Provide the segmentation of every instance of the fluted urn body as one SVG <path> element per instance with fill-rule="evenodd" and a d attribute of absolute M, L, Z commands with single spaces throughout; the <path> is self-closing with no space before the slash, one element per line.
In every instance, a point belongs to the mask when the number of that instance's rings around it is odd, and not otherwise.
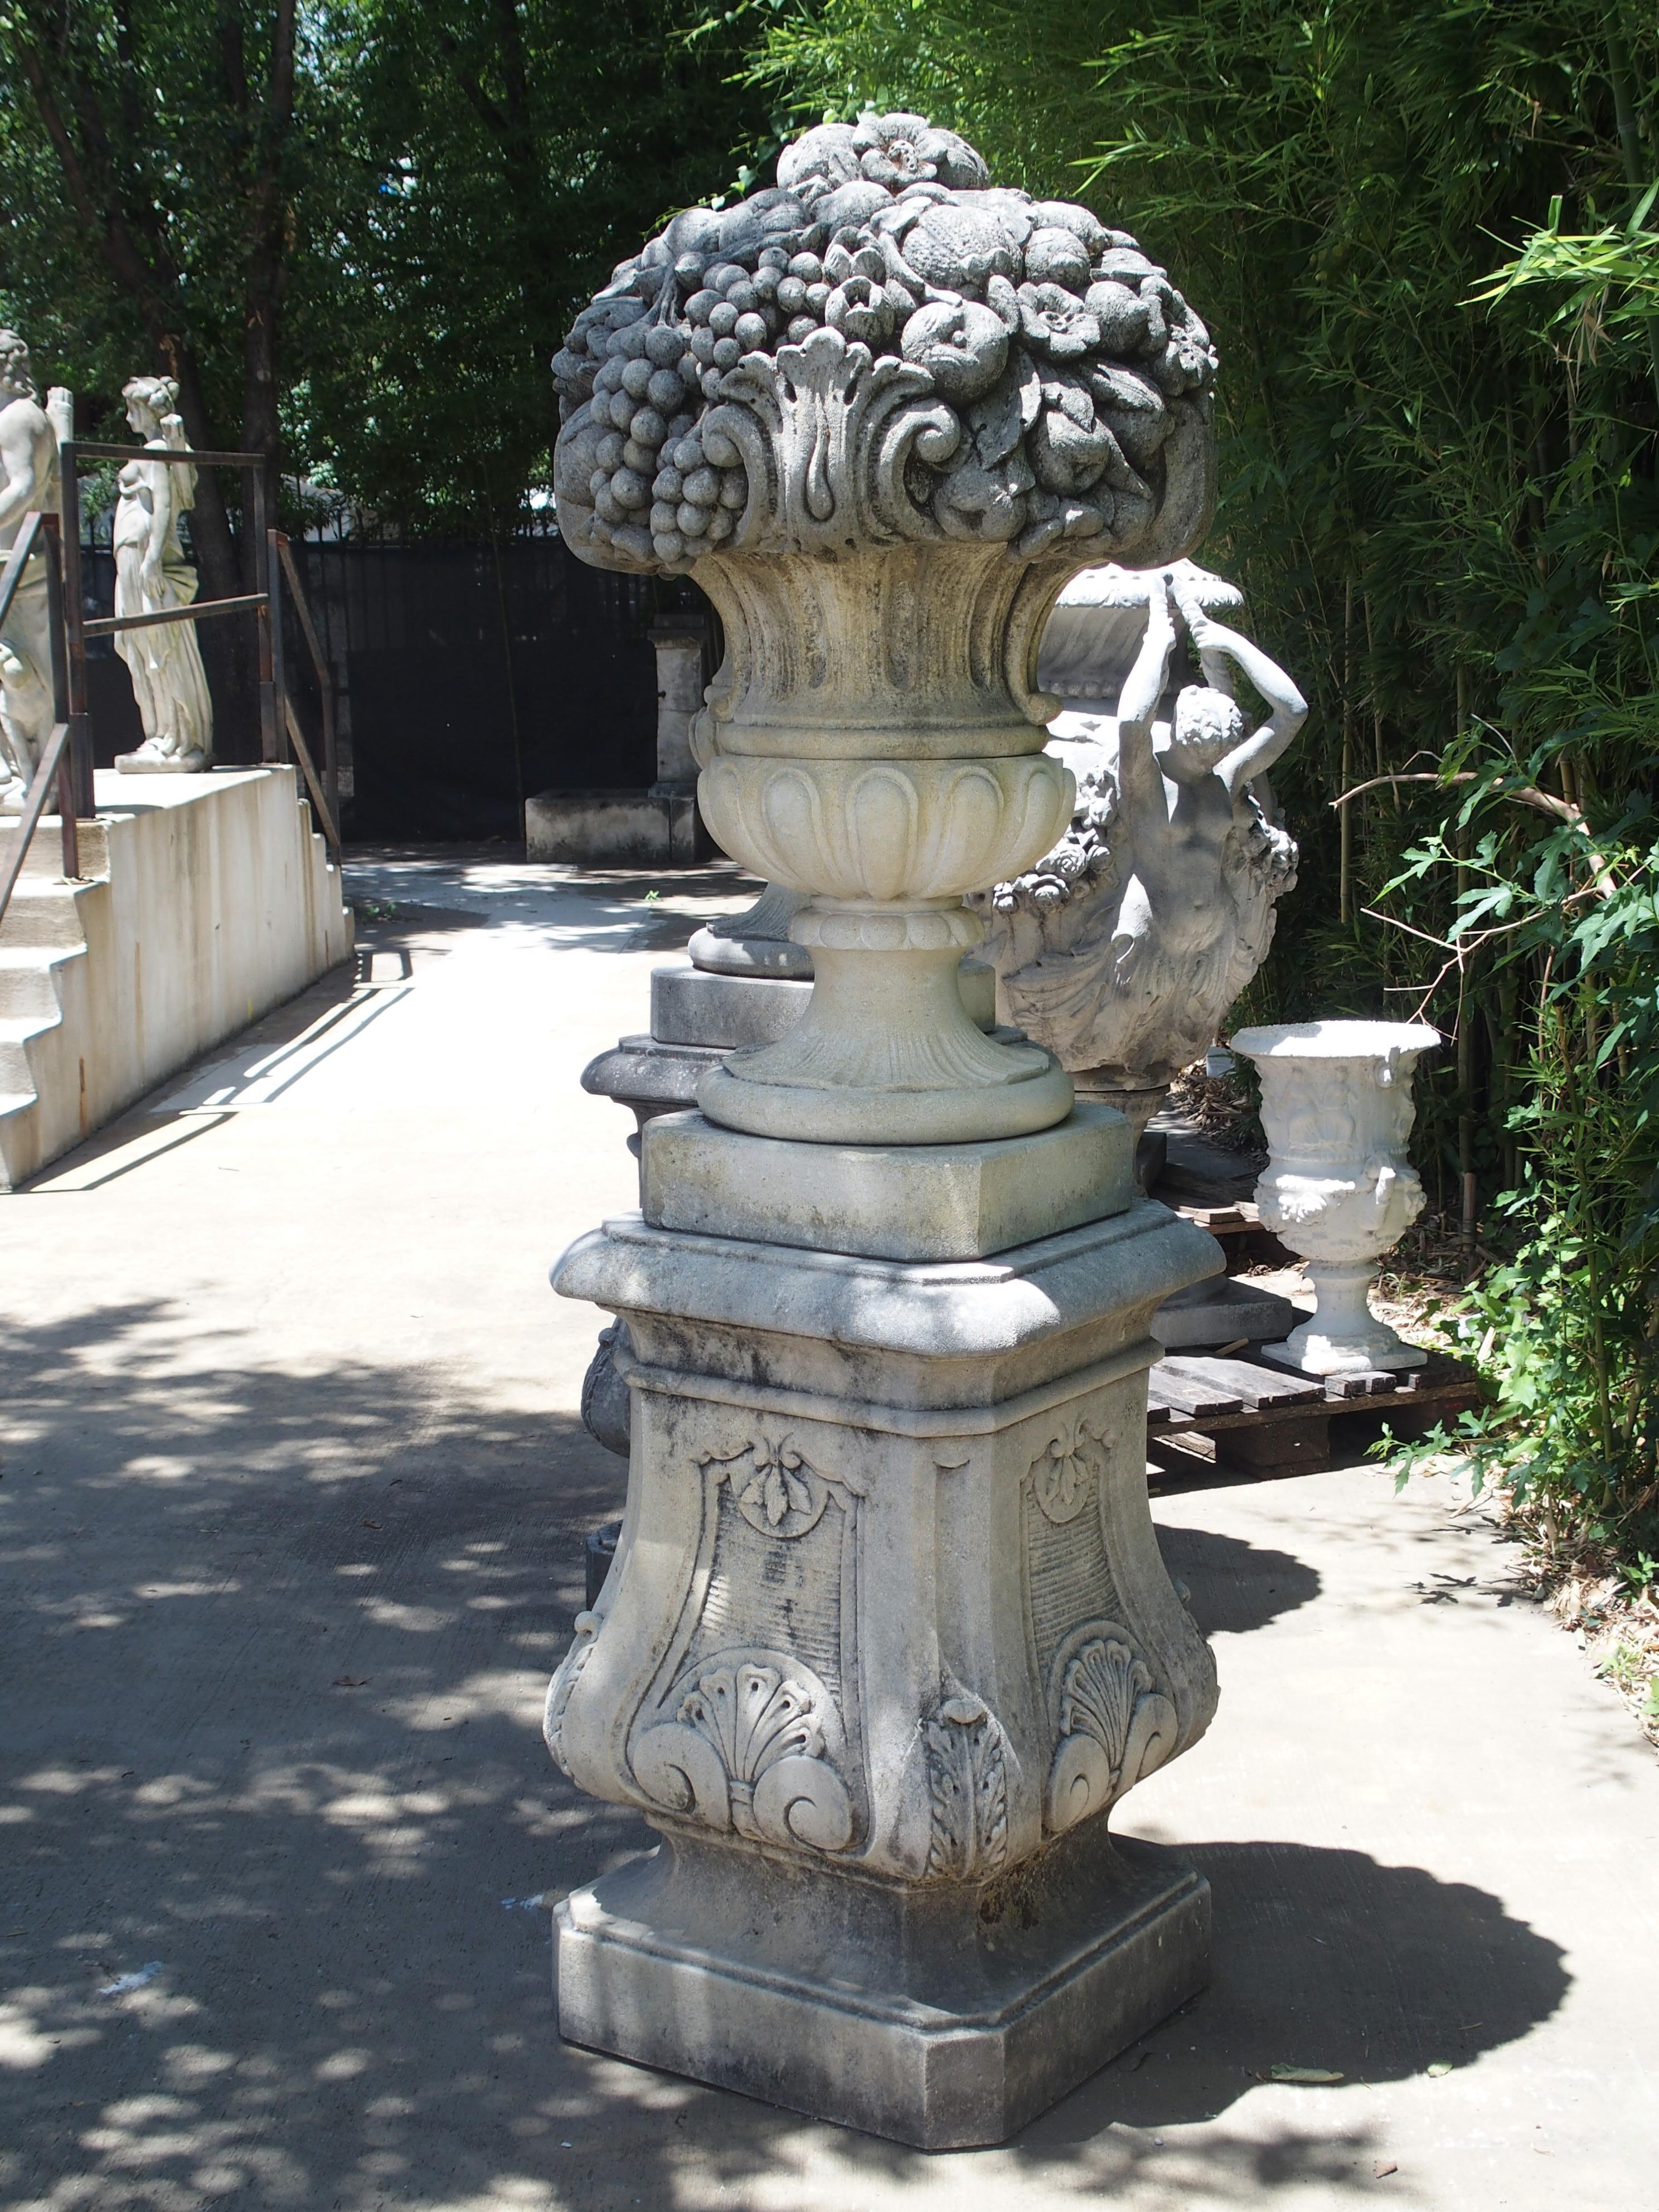
<path fill-rule="evenodd" d="M 1380 1261 L 1423 1211 L 1425 1194 L 1406 1152 L 1415 1115 L 1412 1081 L 1417 1060 L 1442 1041 L 1427 1025 L 1334 1020 L 1243 1030 L 1231 1042 L 1258 1067 L 1270 1161 L 1257 1186 L 1256 1200 L 1263 1224 L 1307 1261 L 1318 1299 L 1314 1316 L 1267 1355 L 1306 1372 L 1324 1375 L 1402 1370 L 1423 1364 L 1426 1356 L 1369 1310 L 1368 1293 Z"/>

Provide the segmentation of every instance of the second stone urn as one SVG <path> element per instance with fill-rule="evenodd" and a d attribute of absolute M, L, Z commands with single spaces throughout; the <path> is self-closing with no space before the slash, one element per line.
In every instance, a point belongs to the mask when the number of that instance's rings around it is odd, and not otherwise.
<path fill-rule="evenodd" d="M 1042 749 L 1054 702 L 1035 690 L 1036 644 L 1056 592 L 1090 559 L 1173 560 L 1206 526 L 1212 491 L 1209 341 L 1164 271 L 1083 208 L 994 189 L 974 149 L 911 115 L 815 129 L 781 156 L 777 185 L 726 210 L 689 210 L 615 273 L 555 362 L 565 421 L 555 461 L 560 529 L 575 552 L 604 566 L 692 573 L 721 611 L 728 652 L 695 734 L 702 814 L 724 848 L 775 886 L 757 950 L 703 945 L 690 991 L 769 970 L 775 928 L 811 954 L 814 981 L 801 1018 L 707 1073 L 696 1113 L 655 1114 L 641 1128 L 641 1208 L 580 1238 L 555 1269 L 556 1287 L 617 1316 L 617 1366 L 632 1396 L 628 1504 L 612 1570 L 548 1692 L 547 1743 L 580 1787 L 645 1815 L 659 1847 L 564 1899 L 555 1919 L 560 2031 L 576 2041 L 928 2148 L 999 2141 L 1193 1993 L 1207 1974 L 1208 1888 L 1189 1869 L 1109 1836 L 1110 1805 L 1203 1734 L 1217 1697 L 1212 1655 L 1164 1572 L 1146 1504 L 1144 1449 L 1150 1315 L 1166 1296 L 1220 1266 L 1215 1243 L 1137 1194 L 1123 1116 L 1085 1102 L 1051 1054 L 1011 1030 L 983 1031 L 963 1004 L 961 960 L 981 930 L 960 902 L 1048 850 L 1072 811 L 1072 775 Z"/>
<path fill-rule="evenodd" d="M 1255 1192 L 1262 1224 L 1306 1260 L 1317 1297 L 1316 1312 L 1282 1344 L 1263 1346 L 1264 1356 L 1286 1366 L 1321 1376 L 1406 1370 L 1425 1364 L 1426 1357 L 1369 1310 L 1368 1293 L 1379 1261 L 1425 1209 L 1423 1184 L 1405 1155 L 1415 1115 L 1412 1085 L 1416 1061 L 1442 1042 L 1428 1025 L 1332 1020 L 1241 1030 L 1231 1040 L 1233 1048 L 1255 1063 L 1262 1088 L 1261 1117 L 1271 1157 Z"/>

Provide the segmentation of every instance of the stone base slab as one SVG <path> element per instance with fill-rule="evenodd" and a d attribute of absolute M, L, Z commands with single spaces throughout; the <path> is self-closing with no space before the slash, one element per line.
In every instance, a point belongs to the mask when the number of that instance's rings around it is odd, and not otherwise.
<path fill-rule="evenodd" d="M 739 1854 L 672 1831 L 659 1850 L 562 1900 L 556 1914 L 555 1978 L 560 2033 L 568 2040 L 926 2149 L 958 2148 L 1002 2142 L 1200 1990 L 1208 1980 L 1211 1907 L 1208 1883 L 1146 1846 L 1115 1845 L 1097 1820 L 1024 1866 L 986 1881 L 909 1887 L 836 1877 L 762 1853 Z"/>
<path fill-rule="evenodd" d="M 792 1141 L 739 1134 L 691 1113 L 651 1120 L 642 1136 L 642 1208 L 647 1222 L 659 1228 L 874 1257 L 924 1261 L 979 1259 L 1127 1211 L 1136 1199 L 1130 1127 L 1121 1113 L 1081 1102 L 1064 1123 L 1028 1137 L 950 1145 L 877 1146 Z"/>
<path fill-rule="evenodd" d="M 1214 1346 L 1243 1340 L 1255 1344 L 1283 1340 L 1295 1326 L 1300 1316 L 1290 1299 L 1244 1280 L 1222 1277 L 1201 1282 L 1167 1300 L 1152 1316 L 1150 1333 L 1167 1350 Z"/>

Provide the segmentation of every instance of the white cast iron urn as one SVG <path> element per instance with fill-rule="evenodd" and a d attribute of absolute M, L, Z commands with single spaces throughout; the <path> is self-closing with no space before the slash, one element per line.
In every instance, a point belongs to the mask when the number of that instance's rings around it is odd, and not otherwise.
<path fill-rule="evenodd" d="M 1231 1039 L 1233 1049 L 1255 1062 L 1262 1090 L 1261 1116 L 1271 1157 L 1255 1191 L 1261 1223 L 1307 1261 L 1317 1298 L 1315 1313 L 1281 1345 L 1263 1346 L 1265 1357 L 1308 1373 L 1326 1376 L 1414 1368 L 1426 1358 L 1369 1310 L 1368 1293 L 1380 1261 L 1425 1208 L 1424 1187 L 1405 1155 L 1415 1115 L 1411 1084 L 1417 1060 L 1443 1042 L 1430 1026 L 1345 1019 L 1243 1030 Z"/>

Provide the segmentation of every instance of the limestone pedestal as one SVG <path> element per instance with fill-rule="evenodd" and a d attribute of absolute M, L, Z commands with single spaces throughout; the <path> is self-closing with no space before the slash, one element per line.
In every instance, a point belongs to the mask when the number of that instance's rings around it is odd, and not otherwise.
<path fill-rule="evenodd" d="M 931 1261 L 854 1255 L 615 1219 L 578 1242 L 555 1269 L 555 1286 L 621 1317 L 617 1365 L 633 1395 L 629 1498 L 614 1567 L 550 1690 L 545 1733 L 556 1759 L 586 1792 L 641 1810 L 665 1838 L 659 1854 L 565 1900 L 556 1917 L 560 2032 L 576 2040 L 928 2148 L 999 2141 L 1193 1993 L 1206 1978 L 1208 1898 L 1198 1878 L 1119 1856 L 1099 1817 L 1127 1787 L 1200 1735 L 1216 1701 L 1212 1660 L 1164 1573 L 1146 1506 L 1143 1452 L 1150 1316 L 1166 1294 L 1215 1267 L 1213 1242 L 1150 1200 L 1132 1200 L 1127 1125 L 1101 1114 L 1092 1138 L 1119 1154 L 1101 1203 L 1121 1210 L 990 1257 Z"/>

